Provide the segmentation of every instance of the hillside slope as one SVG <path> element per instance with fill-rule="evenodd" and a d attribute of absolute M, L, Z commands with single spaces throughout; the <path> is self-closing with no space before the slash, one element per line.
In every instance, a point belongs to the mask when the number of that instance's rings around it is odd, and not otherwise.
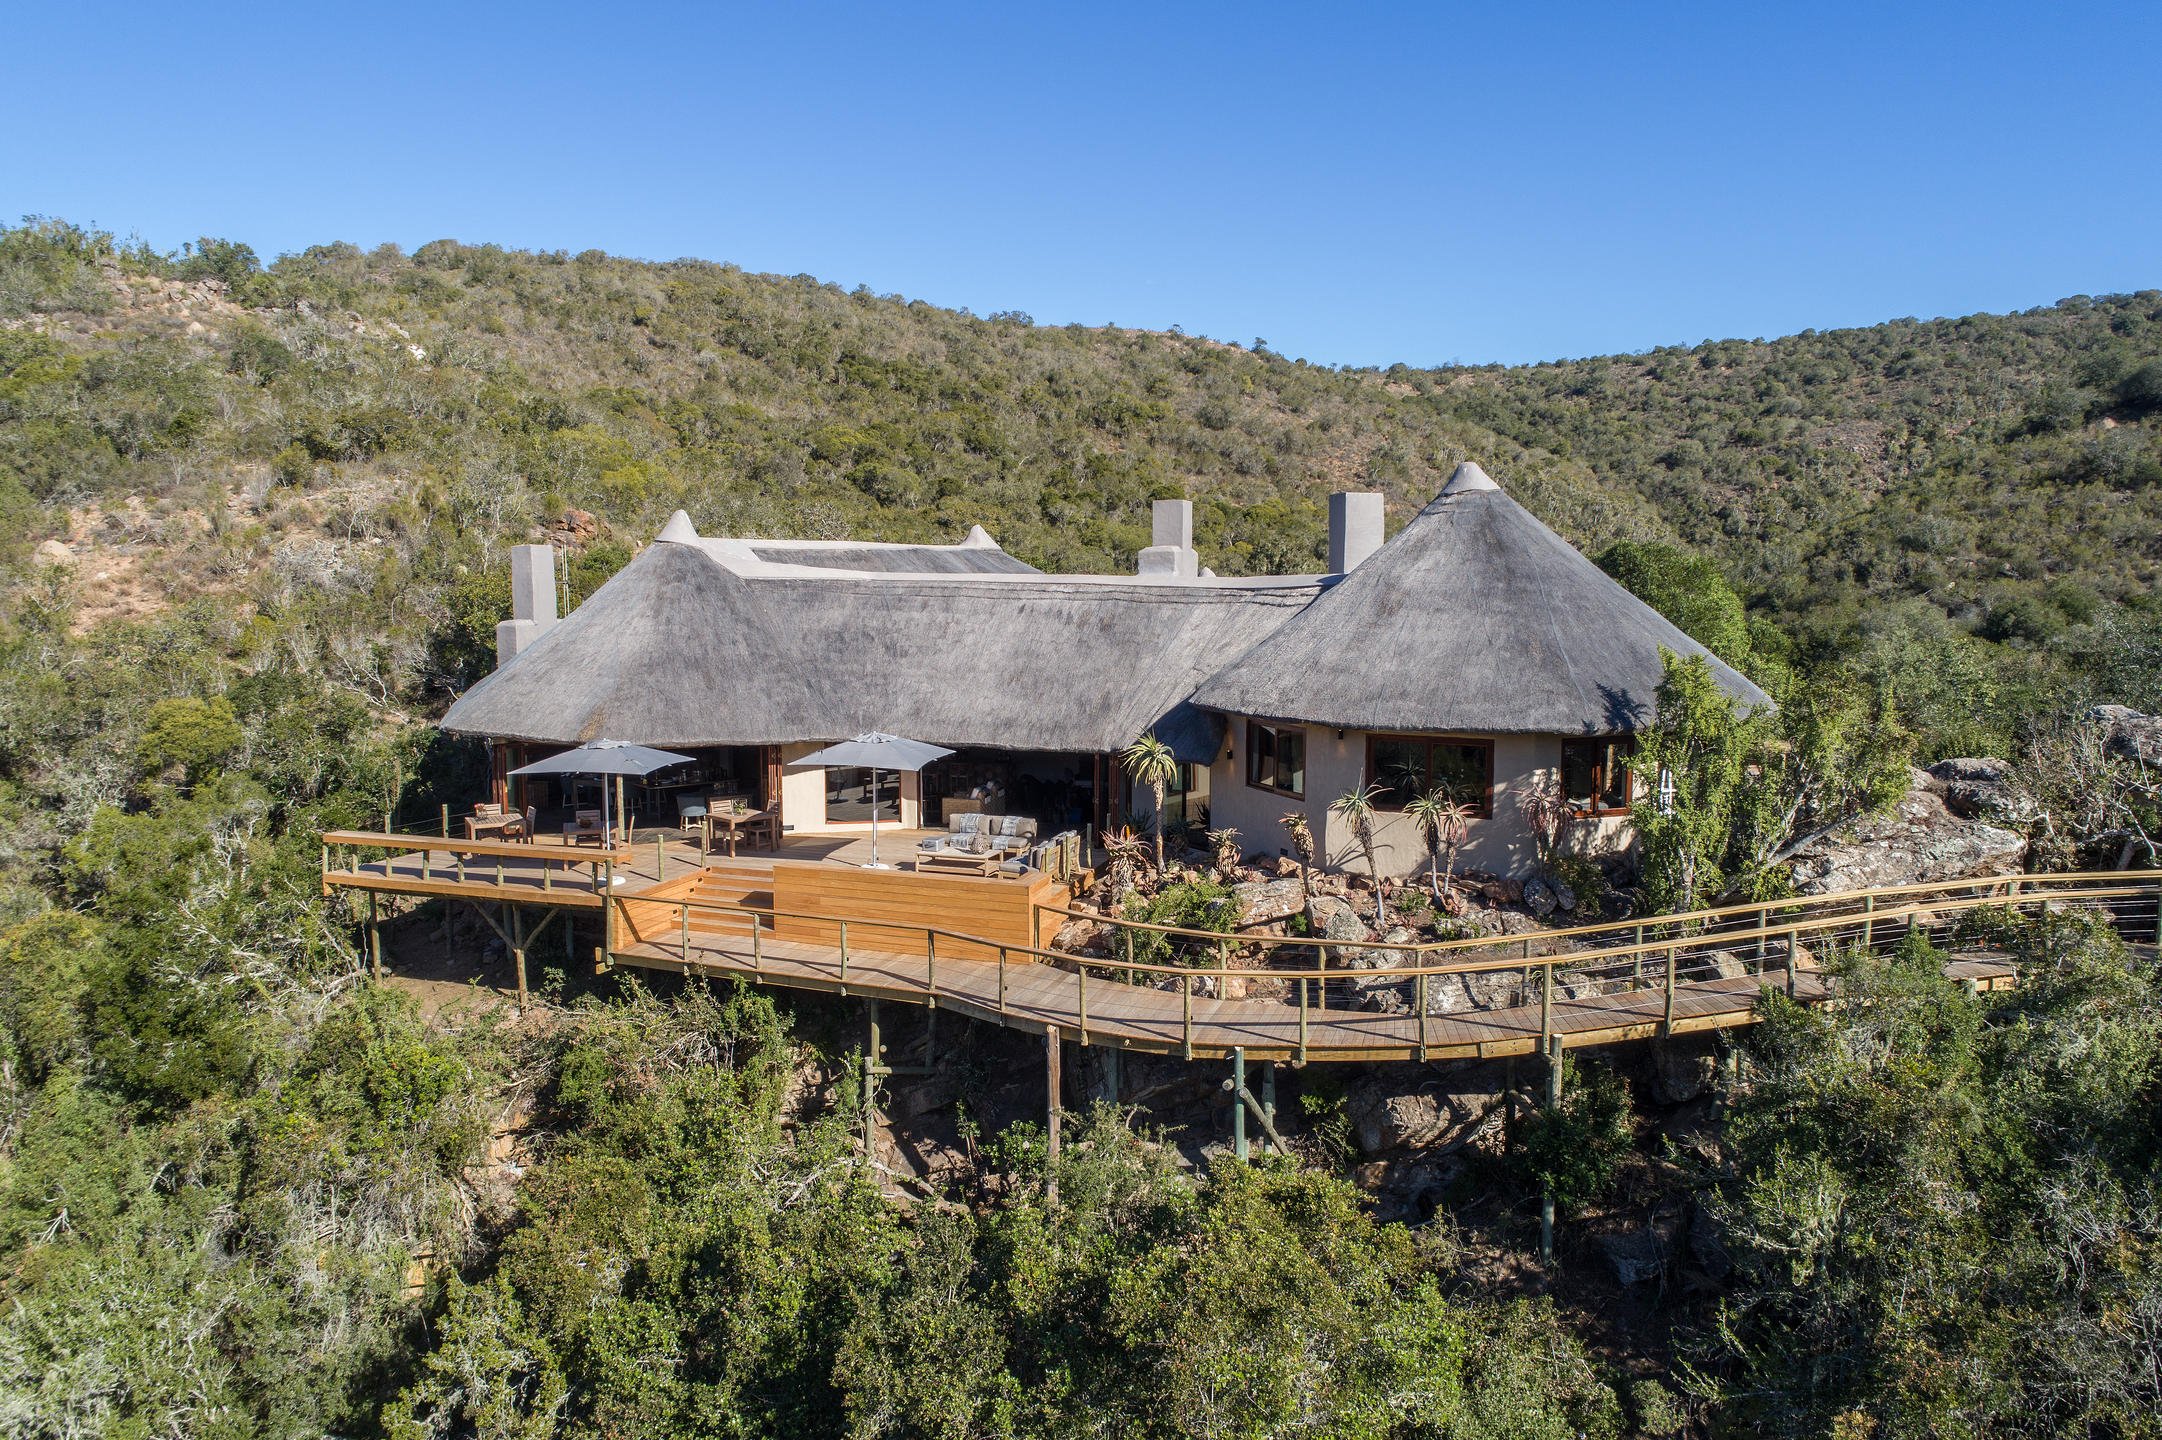
<path fill-rule="evenodd" d="M 377 700 L 440 698 L 483 666 L 502 544 L 547 532 L 585 556 L 582 583 L 593 583 L 681 505 L 709 532 L 950 540 L 977 523 L 1045 569 L 1124 568 L 1145 538 L 1151 497 L 1192 495 L 1205 562 L 1228 574 L 1304 569 L 1319 563 L 1325 493 L 1349 485 L 1386 489 L 1400 524 L 1462 458 L 1477 458 L 1555 528 L 1595 554 L 1616 540 L 1680 541 L 1710 554 L 1751 603 L 1824 655 L 1883 673 L 1938 730 L 1978 703 L 1994 717 L 1974 744 L 2003 733 L 2028 696 L 2062 670 L 2050 651 L 2147 597 L 2162 550 L 2162 295 L 2081 299 L 2024 315 L 1913 323 L 1517 368 L 1338 370 L 1186 335 L 1036 325 L 696 261 L 653 263 L 435 242 L 411 254 L 327 244 L 259 268 L 245 248 L 211 241 L 184 257 L 159 257 L 53 221 L 0 234 L 0 510 L 9 514 L 0 559 L 22 564 L 39 540 L 68 544 L 82 622 L 167 608 L 205 592 L 304 623 L 310 640 Z"/>

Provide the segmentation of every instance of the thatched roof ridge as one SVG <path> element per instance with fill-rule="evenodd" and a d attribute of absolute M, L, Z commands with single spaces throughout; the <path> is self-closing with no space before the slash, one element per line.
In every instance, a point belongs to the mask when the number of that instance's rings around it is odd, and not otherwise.
<path fill-rule="evenodd" d="M 1467 463 L 1405 529 L 1302 612 L 1202 685 L 1192 698 L 1211 710 L 1354 729 L 1494 733 L 1614 734 L 1635 732 L 1650 722 L 1662 669 L 1659 650 L 1708 655 L 1704 648 L 1630 593 L 1500 489 L 1478 466 Z M 1720 685 L 1752 708 L 1771 703 L 1755 685 L 1715 657 L 1708 657 Z"/>
<path fill-rule="evenodd" d="M 601 736 L 669 747 L 832 740 L 876 728 L 939 744 L 1092 752 L 1118 748 L 1153 726 L 1176 740 L 1189 759 L 1213 754 L 1217 723 L 1184 704 L 1197 682 L 1307 605 L 1319 582 L 1158 584 L 1131 578 L 988 574 L 873 574 L 773 569 L 742 575 L 709 550 L 714 543 L 686 540 L 652 544 L 578 608 L 459 700 L 442 721 L 448 731 L 567 744 Z"/>

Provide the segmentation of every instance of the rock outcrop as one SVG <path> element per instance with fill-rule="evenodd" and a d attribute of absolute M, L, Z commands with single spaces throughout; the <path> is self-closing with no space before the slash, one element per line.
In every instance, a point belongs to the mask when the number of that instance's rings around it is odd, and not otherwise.
<path fill-rule="evenodd" d="M 1929 767 L 1926 774 L 1941 786 L 1947 808 L 1962 819 L 1987 821 L 2012 827 L 2023 826 L 2035 818 L 2033 805 L 2012 786 L 2010 763 L 1993 757 L 1960 757 L 1941 761 Z"/>
<path fill-rule="evenodd" d="M 1795 883 L 1801 894 L 1822 894 L 1855 889 L 1950 880 L 2019 870 L 2026 846 L 2023 835 L 1985 821 L 1962 818 L 1948 804 L 1945 783 L 1917 769 L 1909 794 L 1889 814 L 1865 818 L 1844 834 L 1816 842 L 1799 852 L 1792 863 Z"/>
<path fill-rule="evenodd" d="M 1362 1152 L 1372 1155 L 1414 1148 L 1444 1154 L 1460 1149 L 1503 1121 L 1504 1100 L 1497 1073 L 1492 1076 L 1465 1074 L 1459 1082 L 1470 1084 L 1487 1077 L 1494 1081 L 1493 1088 L 1438 1092 L 1424 1090 L 1396 1094 L 1376 1079 L 1356 1087 L 1346 1101 L 1346 1113 Z"/>
<path fill-rule="evenodd" d="M 2124 706 L 2111 704 L 2093 707 L 2088 713 L 2088 718 L 2103 725 L 2106 730 L 2106 748 L 2112 756 L 2145 764 L 2162 764 L 2162 716 L 2147 715 Z"/>

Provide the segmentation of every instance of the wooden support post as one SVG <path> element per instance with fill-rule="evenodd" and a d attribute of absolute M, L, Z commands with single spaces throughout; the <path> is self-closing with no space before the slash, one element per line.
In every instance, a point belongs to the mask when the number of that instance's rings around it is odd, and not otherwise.
<path fill-rule="evenodd" d="M 1234 1047 L 1232 1053 L 1233 1125 L 1233 1145 L 1235 1158 L 1244 1164 L 1249 1158 L 1244 1097 L 1245 1085 L 1245 1052 L 1243 1047 Z"/>
<path fill-rule="evenodd" d="M 1505 1099 L 1504 1129 L 1505 1149 L 1514 1143 L 1518 1125 L 1517 1057 L 1511 1054 L 1504 1059 L 1504 1085 Z"/>
<path fill-rule="evenodd" d="M 1328 1006 L 1327 988 L 1328 952 L 1326 944 L 1321 944 L 1317 949 L 1316 1008 L 1326 1012 Z"/>
<path fill-rule="evenodd" d="M 848 933 L 848 921 L 842 918 L 838 923 L 839 968 L 839 993 L 844 996 L 848 993 L 846 987 L 849 956 Z"/>
<path fill-rule="evenodd" d="M 1182 1058 L 1189 1060 L 1193 1059 L 1192 978 L 1190 972 L 1182 975 Z"/>
<path fill-rule="evenodd" d="M 1540 1011 L 1541 1015 L 1541 1049 L 1545 1050 L 1553 1036 L 1552 1017 L 1553 989 L 1553 966 L 1549 964 L 1540 968 L 1542 973 Z"/>
<path fill-rule="evenodd" d="M 657 832 L 655 836 L 656 860 L 656 884 L 666 880 L 665 869 L 666 862 L 665 853 L 665 838 Z"/>
<path fill-rule="evenodd" d="M 1756 947 L 1756 969 L 1760 976 L 1764 971 L 1767 952 L 1768 906 L 1759 906 L 1757 913 L 1757 923 L 1758 937 Z"/>
<path fill-rule="evenodd" d="M 517 907 L 505 905 L 510 926 L 518 1002 L 522 1009 L 528 1002 L 528 994 L 525 939 L 522 917 Z"/>
<path fill-rule="evenodd" d="M 1084 1047 L 1088 1044 L 1088 1021 L 1086 963 L 1076 962 L 1078 1035 L 1079 1041 Z"/>
<path fill-rule="evenodd" d="M 680 942 L 680 958 L 686 969 L 690 963 L 690 906 L 686 903 L 679 907 Z"/>
<path fill-rule="evenodd" d="M 754 910 L 748 912 L 751 926 L 752 954 L 752 964 L 754 976 L 762 973 L 762 917 Z"/>
<path fill-rule="evenodd" d="M 1308 978 L 1301 975 L 1297 980 L 1299 1000 L 1298 1062 L 1303 1066 L 1308 1061 Z"/>
<path fill-rule="evenodd" d="M 1104 1075 L 1103 1079 L 1104 1097 L 1107 1102 L 1116 1106 L 1119 1100 L 1121 1087 L 1121 1050 L 1115 1046 L 1108 1046 L 1103 1048 Z"/>
<path fill-rule="evenodd" d="M 1061 1093 L 1061 1074 L 1062 1066 L 1060 1032 L 1056 1025 L 1051 1025 L 1045 1033 L 1047 1101 L 1047 1159 L 1051 1174 L 1048 1182 L 1050 1198 L 1056 1199 L 1056 1170 L 1060 1157 Z"/>
<path fill-rule="evenodd" d="M 381 936 L 376 892 L 368 891 L 367 937 L 371 974 L 374 979 L 380 980 L 383 974 Z"/>
<path fill-rule="evenodd" d="M 1429 1047 L 1428 1042 L 1429 1021 L 1427 999 L 1427 975 L 1422 971 L 1415 976 L 1415 994 L 1414 998 L 1418 1028 L 1418 1058 L 1422 1063 L 1427 1060 Z M 1273 1078 L 1273 1068 L 1269 1073 Z"/>
<path fill-rule="evenodd" d="M 1866 952 L 1873 947 L 1873 934 L 1874 926 L 1873 917 L 1875 897 L 1874 893 L 1865 894 L 1863 902 L 1864 913 L 1862 946 Z"/>
<path fill-rule="evenodd" d="M 1546 1108 L 1550 1111 L 1559 1107 L 1562 1093 L 1562 1046 L 1560 1037 L 1554 1036 L 1545 1041 L 1546 1073 Z M 1540 1254 L 1543 1262 L 1551 1262 L 1553 1255 L 1555 1204 L 1550 1184 L 1542 1193 Z"/>
<path fill-rule="evenodd" d="M 998 949 L 998 968 L 997 972 L 998 988 L 998 1009 L 1001 1016 L 1007 1013 L 1007 976 L 1008 948 L 1002 945 Z"/>
<path fill-rule="evenodd" d="M 445 839 L 451 838 L 451 832 L 448 806 L 446 802 L 440 806 L 441 818 L 441 833 Z"/>
<path fill-rule="evenodd" d="M 1263 1117 L 1269 1126 L 1273 1129 L 1276 1117 L 1276 1075 L 1277 1067 L 1274 1062 L 1264 1062 L 1262 1076 L 1262 1101 Z"/>
<path fill-rule="evenodd" d="M 937 1000 L 937 966 L 936 937 L 933 931 L 926 929 L 927 975 L 927 1007 L 935 1011 Z"/>
<path fill-rule="evenodd" d="M 1676 979 L 1676 949 L 1669 947 L 1665 957 L 1663 988 L 1663 1013 L 1658 1034 L 1663 1037 L 1671 1034 L 1675 1005 Z"/>
<path fill-rule="evenodd" d="M 866 1002 L 867 1032 L 863 1064 L 862 1122 L 866 1160 L 876 1160 L 876 1097 L 879 1078 L 883 1068 L 884 1047 L 879 1017 L 878 1003 L 875 999 Z"/>

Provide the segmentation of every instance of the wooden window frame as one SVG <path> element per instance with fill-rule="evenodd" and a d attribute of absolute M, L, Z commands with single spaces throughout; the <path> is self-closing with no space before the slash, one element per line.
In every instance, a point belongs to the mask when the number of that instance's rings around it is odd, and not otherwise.
<path fill-rule="evenodd" d="M 1579 818 L 1598 818 L 1630 815 L 1638 799 L 1637 779 L 1623 764 L 1629 799 L 1620 805 L 1607 804 L 1603 798 L 1609 787 L 1608 759 L 1634 750 L 1634 736 L 1580 736 L 1563 738 L 1561 762 L 1556 771 L 1557 784 L 1567 768 L 1567 755 L 1570 747 L 1597 746 L 1601 756 L 1593 765 L 1595 779 L 1592 791 L 1592 803 L 1587 807 L 1572 805 L 1572 813 Z"/>
<path fill-rule="evenodd" d="M 1428 749 L 1427 776 L 1430 785 L 1432 777 L 1431 749 L 1439 744 L 1481 750 L 1485 758 L 1485 778 L 1474 814 L 1476 819 L 1492 819 L 1494 811 L 1495 773 L 1495 742 L 1492 737 L 1448 734 L 1428 734 L 1413 732 L 1368 732 L 1365 762 L 1365 774 L 1368 785 L 1381 785 L 1375 755 L 1377 742 L 1408 742 L 1426 745 Z M 1382 803 L 1377 808 L 1393 813 L 1400 813 L 1404 807 L 1399 803 Z"/>
<path fill-rule="evenodd" d="M 1257 738 L 1259 732 L 1265 729 L 1273 733 L 1289 733 L 1297 736 L 1302 749 L 1301 774 L 1305 771 L 1306 730 L 1304 726 L 1272 723 L 1250 718 L 1247 722 L 1244 774 L 1248 788 L 1302 802 L 1305 798 L 1303 786 L 1297 790 L 1286 789 L 1254 779 L 1255 769 L 1260 750 Z"/>

